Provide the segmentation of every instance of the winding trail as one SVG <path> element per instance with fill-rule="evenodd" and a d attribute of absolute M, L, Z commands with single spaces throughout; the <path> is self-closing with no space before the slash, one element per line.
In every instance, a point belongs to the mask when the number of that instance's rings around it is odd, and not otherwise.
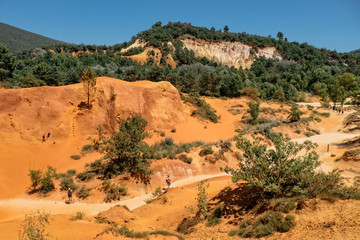
<path fill-rule="evenodd" d="M 24 213 L 38 210 L 48 212 L 52 214 L 72 214 L 78 212 L 83 212 L 87 215 L 95 215 L 103 211 L 105 211 L 117 205 L 125 205 L 131 210 L 135 209 L 142 206 L 146 204 L 146 200 L 152 197 L 151 193 L 143 194 L 132 198 L 114 202 L 110 203 L 85 203 L 77 202 L 73 204 L 65 204 L 64 201 L 44 200 L 36 200 L 21 198 L 10 199 L 4 200 L 0 200 L 0 210 L 2 209 L 11 210 L 14 214 L 5 218 L 0 218 L 0 222 L 8 221 L 15 218 L 19 217 L 23 217 Z M 221 174 L 205 175 L 193 176 L 174 182 L 170 187 L 179 187 L 207 179 L 229 175 L 225 173 L 219 173 Z"/>
<path fill-rule="evenodd" d="M 36 200 L 21 198 L 17 198 L 4 200 L 0 200 L 0 213 L 2 209 L 7 211 L 11 210 L 12 214 L 6 217 L 0 218 L 0 222 L 8 221 L 15 218 L 23 217 L 24 213 L 37 210 L 49 212 L 52 214 L 73 214 L 80 211 L 85 213 L 88 215 L 95 215 L 103 211 L 105 211 L 116 205 L 125 205 L 131 210 L 138 208 L 146 204 L 145 201 L 151 198 L 153 194 L 149 193 L 147 194 L 143 194 L 132 198 L 110 203 L 87 203 L 77 202 L 74 204 L 65 204 L 64 201 L 44 200 Z M 310 137 L 293 139 L 293 141 L 301 143 L 306 140 L 310 140 L 320 145 L 328 144 L 357 136 L 359 134 L 354 134 L 335 132 L 333 133 L 326 133 Z M 179 187 L 194 183 L 203 180 L 221 176 L 226 176 L 226 173 L 220 173 L 218 174 L 206 175 L 192 176 L 172 183 L 171 187 Z M 322 162 L 320 169 L 324 171 L 331 171 L 331 167 Z"/>

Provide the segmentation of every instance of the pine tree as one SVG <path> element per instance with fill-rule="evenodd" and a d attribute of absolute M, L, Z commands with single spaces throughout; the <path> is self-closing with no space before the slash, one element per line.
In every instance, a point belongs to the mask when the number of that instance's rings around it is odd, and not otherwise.
<path fill-rule="evenodd" d="M 91 102 L 94 95 L 96 91 L 96 75 L 92 70 L 90 67 L 86 70 L 84 70 L 84 71 L 81 78 L 81 82 L 83 83 L 83 87 L 86 95 L 87 97 L 87 106 L 90 110 L 91 106 Z"/>

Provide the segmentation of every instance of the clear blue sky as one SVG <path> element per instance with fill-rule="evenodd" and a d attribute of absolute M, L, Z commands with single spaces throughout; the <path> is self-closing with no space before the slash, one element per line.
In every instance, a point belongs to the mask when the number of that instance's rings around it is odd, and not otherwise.
<path fill-rule="evenodd" d="M 162 21 L 164 25 L 169 21 L 191 22 L 195 26 L 214 27 L 218 30 L 228 24 L 231 32 L 244 32 L 264 36 L 275 36 L 280 30 L 289 41 L 306 42 L 317 47 L 346 52 L 360 48 L 360 0 L 260 0 L 254 1 L 246 0 L 238 0 L 206 1 L 200 0 L 166 1 L 158 0 L 150 1 L 136 0 L 130 1 L 116 0 L 88 1 L 78 0 L 2 0 L 0 7 L 0 22 L 4 23 L 55 39 L 71 43 L 83 44 L 111 45 L 130 40 L 132 36 L 143 30 L 149 29 L 155 22 Z"/>

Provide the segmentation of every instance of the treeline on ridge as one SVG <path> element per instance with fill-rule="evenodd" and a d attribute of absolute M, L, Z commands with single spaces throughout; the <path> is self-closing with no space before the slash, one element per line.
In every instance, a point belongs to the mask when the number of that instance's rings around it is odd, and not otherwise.
<path fill-rule="evenodd" d="M 201 27 L 196 27 L 186 23 L 169 23 L 163 26 L 159 21 L 150 29 L 140 33 L 130 41 L 112 46 L 78 45 L 60 45 L 44 49 L 38 48 L 15 55 L 8 52 L 6 48 L 0 45 L 0 85 L 7 88 L 22 87 L 30 87 L 47 85 L 54 86 L 78 83 L 84 68 L 91 67 L 98 76 L 107 76 L 130 81 L 146 80 L 155 81 L 169 81 L 182 92 L 198 95 L 221 97 L 236 97 L 243 93 L 257 89 L 260 98 L 284 101 L 301 100 L 302 96 L 301 92 L 310 92 L 320 95 L 324 101 L 332 100 L 341 101 L 341 97 L 353 95 L 357 95 L 360 82 L 360 58 L 347 53 L 340 53 L 323 49 L 318 49 L 305 43 L 288 42 L 284 39 L 282 34 L 278 34 L 279 40 L 269 37 L 264 37 L 242 33 L 231 33 L 227 27 L 223 31 Z M 261 57 L 256 60 L 250 69 L 236 69 L 232 67 L 220 65 L 205 58 L 197 58 L 193 52 L 185 48 L 179 39 L 189 37 L 215 41 L 240 41 L 250 44 L 254 49 L 265 46 L 275 46 L 284 57 L 283 61 L 268 59 Z M 149 54 L 147 63 L 141 64 L 123 56 L 133 55 L 142 52 L 144 48 L 131 49 L 120 54 L 120 50 L 129 46 L 134 42 L 136 38 L 144 39 L 152 46 L 160 49 L 162 55 L 160 65 L 155 64 L 153 56 Z M 165 58 L 170 53 L 178 65 L 175 69 L 166 64 Z M 169 46 L 167 42 L 172 42 L 175 49 Z M 343 87 L 343 91 L 338 91 L 338 87 Z"/>

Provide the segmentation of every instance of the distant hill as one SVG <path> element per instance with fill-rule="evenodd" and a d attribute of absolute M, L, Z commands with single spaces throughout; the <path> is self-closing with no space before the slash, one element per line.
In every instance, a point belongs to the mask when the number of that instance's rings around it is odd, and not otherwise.
<path fill-rule="evenodd" d="M 11 52 L 21 52 L 21 51 L 44 46 L 52 46 L 58 44 L 65 44 L 63 42 L 46 37 L 18 28 L 0 22 L 0 43 L 8 47 Z"/>
<path fill-rule="evenodd" d="M 350 53 L 356 56 L 360 56 L 360 49 L 352 51 Z"/>

